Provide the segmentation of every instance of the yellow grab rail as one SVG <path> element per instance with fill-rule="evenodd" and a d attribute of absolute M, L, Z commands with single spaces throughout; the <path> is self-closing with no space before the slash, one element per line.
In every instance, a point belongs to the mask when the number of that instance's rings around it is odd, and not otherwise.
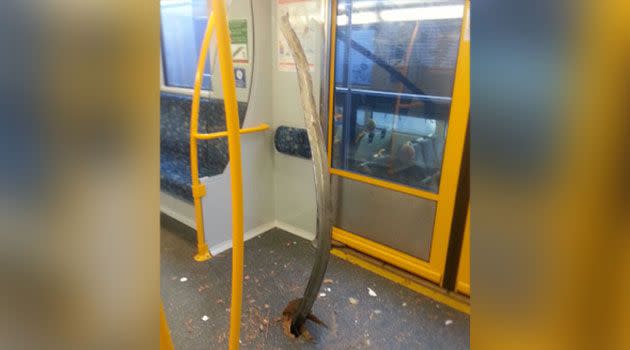
<path fill-rule="evenodd" d="M 195 138 L 199 140 L 209 140 L 228 136 L 227 131 L 218 132 L 207 134 L 195 134 Z M 239 134 L 245 134 L 257 132 L 266 130 L 270 128 L 269 124 L 263 123 L 258 126 L 249 128 L 244 128 L 239 130 Z"/>
<path fill-rule="evenodd" d="M 206 193 L 205 186 L 199 181 L 197 140 L 209 140 L 227 136 L 230 162 L 230 182 L 232 198 L 232 236 L 233 246 L 232 269 L 232 292 L 230 314 L 230 326 L 229 349 L 238 349 L 239 345 L 242 298 L 243 262 L 244 239 L 243 234 L 243 212 L 242 173 L 240 135 L 269 129 L 269 125 L 263 123 L 256 127 L 240 129 L 234 72 L 230 39 L 224 0 L 212 0 L 213 13 L 210 15 L 202 43 L 195 79 L 191 111 L 190 134 L 190 145 L 192 188 L 195 210 L 198 252 L 195 256 L 195 260 L 200 261 L 208 260 L 211 256 L 206 243 L 203 222 L 201 199 Z M 224 98 L 227 131 L 218 132 L 207 134 L 198 132 L 198 122 L 201 85 L 210 41 L 216 24 L 218 54 Z"/>
<path fill-rule="evenodd" d="M 211 14 L 208 21 L 201 47 L 195 79 L 191 110 L 190 133 L 190 145 L 191 167 L 192 189 L 195 212 L 195 217 L 197 236 L 197 245 L 198 251 L 194 258 L 197 261 L 207 261 L 211 256 L 208 247 L 205 241 L 205 236 L 201 203 L 201 199 L 205 194 L 205 187 L 199 182 L 198 161 L 197 140 L 195 136 L 198 132 L 198 120 L 201 85 L 206 62 L 209 45 L 215 25 L 215 15 Z"/>
<path fill-rule="evenodd" d="M 160 350 L 172 350 L 174 349 L 166 317 L 162 303 L 160 305 Z"/>
<path fill-rule="evenodd" d="M 198 154 L 197 140 L 209 140 L 228 136 L 228 131 L 206 134 L 198 132 L 198 123 L 201 88 L 210 42 L 214 31 L 216 20 L 213 12 L 209 18 L 199 54 L 197 69 L 195 76 L 193 94 L 191 111 L 190 132 L 190 145 L 192 190 L 195 213 L 195 218 L 197 237 L 197 253 L 194 257 L 195 260 L 202 262 L 210 259 L 211 255 L 205 239 L 205 233 L 203 221 L 203 214 L 201 200 L 206 194 L 205 186 L 199 181 Z M 256 127 L 240 129 L 239 133 L 244 134 L 262 131 L 269 129 L 269 125 L 263 123 Z"/>
<path fill-rule="evenodd" d="M 242 172 L 238 109 L 236 95 L 236 88 L 232 58 L 231 44 L 224 1 L 220 0 L 213 0 L 212 7 L 216 15 L 218 52 L 225 107 L 230 165 L 232 204 L 232 237 L 233 243 L 232 266 L 232 290 L 230 314 L 230 326 L 229 349 L 239 349 L 243 274 L 243 260 L 244 240 L 243 233 Z"/>

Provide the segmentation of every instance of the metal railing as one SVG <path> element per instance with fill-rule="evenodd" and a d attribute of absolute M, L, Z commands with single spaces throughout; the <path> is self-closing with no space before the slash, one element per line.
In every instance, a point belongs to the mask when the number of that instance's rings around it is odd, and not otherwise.
<path fill-rule="evenodd" d="M 209 18 L 201 47 L 195 79 L 191 113 L 190 150 L 191 162 L 192 191 L 194 200 L 198 251 L 194 259 L 198 261 L 204 261 L 211 258 L 205 238 L 201 200 L 206 194 L 205 185 L 200 182 L 199 177 L 197 141 L 202 140 L 208 140 L 227 136 L 229 154 L 232 220 L 232 239 L 233 243 L 232 270 L 232 290 L 230 314 L 230 326 L 229 349 L 238 349 L 239 345 L 243 274 L 243 253 L 244 249 L 242 171 L 240 135 L 267 130 L 270 125 L 264 124 L 251 128 L 240 129 L 236 93 L 236 88 L 227 16 L 224 0 L 212 0 L 212 12 Z M 211 38 L 215 29 L 217 37 L 217 46 L 226 118 L 226 131 L 207 134 L 198 132 L 198 124 L 201 84 Z"/>

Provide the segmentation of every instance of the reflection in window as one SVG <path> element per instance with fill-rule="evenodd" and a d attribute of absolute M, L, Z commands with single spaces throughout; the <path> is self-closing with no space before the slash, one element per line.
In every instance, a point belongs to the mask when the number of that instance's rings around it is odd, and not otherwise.
<path fill-rule="evenodd" d="M 351 171 L 431 191 L 438 192 L 443 150 L 446 136 L 459 39 L 464 6 L 463 1 L 385 0 L 339 0 L 337 23 L 334 126 L 333 131 L 333 167 Z"/>
<path fill-rule="evenodd" d="M 162 44 L 162 60 L 165 85 L 171 87 L 192 88 L 194 84 L 194 77 L 196 70 L 198 57 L 206 27 L 209 13 L 208 2 L 204 0 L 160 0 Z M 210 64 L 206 62 L 206 68 L 203 78 L 202 86 L 203 90 L 209 90 L 211 82 L 210 73 Z"/>

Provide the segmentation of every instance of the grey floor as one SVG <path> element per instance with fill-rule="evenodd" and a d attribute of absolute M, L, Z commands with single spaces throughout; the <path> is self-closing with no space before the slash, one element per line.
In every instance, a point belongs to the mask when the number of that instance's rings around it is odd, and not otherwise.
<path fill-rule="evenodd" d="M 309 274 L 315 251 L 309 242 L 279 229 L 274 229 L 246 242 L 244 293 L 242 318 L 241 349 L 469 349 L 469 316 L 414 292 L 359 267 L 332 256 L 326 277 L 328 281 L 322 287 L 321 294 L 314 307 L 314 313 L 328 325 L 329 330 L 310 323 L 308 328 L 315 338 L 314 343 L 300 339 L 289 339 L 283 334 L 281 323 L 277 321 L 288 301 L 301 296 Z M 192 258 L 195 250 L 194 236 L 172 225 L 163 225 L 161 232 L 161 294 L 176 350 L 191 349 L 227 349 L 231 274 L 231 249 L 204 263 L 195 262 Z M 377 296 L 370 296 L 368 287 L 375 292 Z"/>

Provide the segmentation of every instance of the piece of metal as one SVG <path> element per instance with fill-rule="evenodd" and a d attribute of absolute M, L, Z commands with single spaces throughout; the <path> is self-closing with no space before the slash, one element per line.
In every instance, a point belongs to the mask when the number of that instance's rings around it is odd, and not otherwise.
<path fill-rule="evenodd" d="M 307 132 L 311 149 L 315 183 L 317 208 L 317 254 L 306 289 L 297 310 L 293 316 L 291 327 L 292 333 L 297 335 L 308 316 L 317 297 L 328 265 L 331 244 L 332 216 L 332 203 L 330 195 L 330 177 L 325 144 L 326 138 L 321 123 L 313 94 L 312 78 L 309 72 L 309 64 L 300 41 L 292 28 L 287 14 L 279 19 L 281 24 L 281 30 L 292 53 L 297 69 L 301 103 L 304 110 L 304 115 Z"/>

